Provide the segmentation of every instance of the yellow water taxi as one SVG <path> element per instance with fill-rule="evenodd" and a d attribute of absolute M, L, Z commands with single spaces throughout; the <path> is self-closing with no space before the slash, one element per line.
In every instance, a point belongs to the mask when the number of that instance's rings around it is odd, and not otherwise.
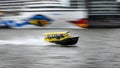
<path fill-rule="evenodd" d="M 77 43 L 79 38 L 80 37 L 73 37 L 71 33 L 68 31 L 64 31 L 66 32 L 51 32 L 45 33 L 43 34 L 45 38 L 43 39 L 47 42 L 49 42 L 62 45 L 73 45 Z"/>

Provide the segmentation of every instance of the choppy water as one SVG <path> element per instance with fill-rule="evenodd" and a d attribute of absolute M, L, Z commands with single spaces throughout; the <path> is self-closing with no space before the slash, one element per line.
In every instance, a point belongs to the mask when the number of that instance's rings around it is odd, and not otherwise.
<path fill-rule="evenodd" d="M 12 30 L 6 29 L 8 30 L 1 29 L 0 32 L 0 68 L 52 68 L 50 67 L 55 68 L 120 68 L 120 29 L 93 29 L 69 30 L 71 29 L 67 30 L 52 29 L 42 30 Z M 60 47 L 62 46 L 52 44 L 44 41 L 43 40 L 42 34 L 45 32 L 50 32 L 52 31 L 70 31 L 75 35 L 79 35 L 80 37 L 79 41 L 75 46 L 77 47 Z"/>

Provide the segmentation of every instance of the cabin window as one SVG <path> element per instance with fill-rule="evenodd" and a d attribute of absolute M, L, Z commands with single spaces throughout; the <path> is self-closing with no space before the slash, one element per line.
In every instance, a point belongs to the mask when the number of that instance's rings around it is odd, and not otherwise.
<path fill-rule="evenodd" d="M 57 38 L 58 39 L 63 38 L 67 35 L 65 34 L 55 34 L 51 35 L 47 35 L 46 38 Z"/>

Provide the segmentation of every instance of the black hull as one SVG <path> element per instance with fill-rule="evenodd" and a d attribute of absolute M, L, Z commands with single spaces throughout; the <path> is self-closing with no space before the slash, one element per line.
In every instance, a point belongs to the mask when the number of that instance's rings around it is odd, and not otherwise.
<path fill-rule="evenodd" d="M 120 28 L 120 24 L 89 24 L 89 27 L 87 28 Z"/>
<path fill-rule="evenodd" d="M 77 43 L 79 38 L 80 37 L 71 37 L 73 38 L 68 38 L 64 40 L 60 41 L 56 41 L 54 42 L 55 44 L 66 45 L 73 45 Z"/>
<path fill-rule="evenodd" d="M 113 14 L 109 15 L 104 15 L 106 14 L 101 15 L 97 14 L 99 15 L 95 14 L 96 15 L 92 14 L 94 15 L 89 15 L 89 19 L 88 22 L 89 27 L 87 28 L 120 28 L 120 15 L 111 15 Z"/>
<path fill-rule="evenodd" d="M 6 26 L 0 26 L 0 29 L 8 29 L 12 27 Z"/>

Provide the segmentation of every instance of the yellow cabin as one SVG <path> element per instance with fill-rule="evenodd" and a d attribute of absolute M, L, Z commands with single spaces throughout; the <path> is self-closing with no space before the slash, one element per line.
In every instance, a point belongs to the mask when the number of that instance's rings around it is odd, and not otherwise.
<path fill-rule="evenodd" d="M 68 31 L 66 32 L 54 32 L 44 33 L 43 35 L 45 36 L 44 40 L 48 42 L 52 42 L 61 41 L 65 39 L 73 37 L 72 36 L 72 34 Z"/>

